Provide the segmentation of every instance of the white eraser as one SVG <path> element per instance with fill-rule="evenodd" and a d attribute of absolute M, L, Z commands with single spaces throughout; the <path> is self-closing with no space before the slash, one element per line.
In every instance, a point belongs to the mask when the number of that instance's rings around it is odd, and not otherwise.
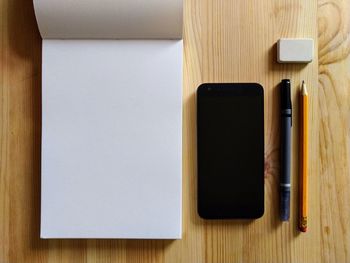
<path fill-rule="evenodd" d="M 313 39 L 309 38 L 281 38 L 277 43 L 277 59 L 279 63 L 308 63 L 312 61 L 314 52 L 314 43 Z"/>

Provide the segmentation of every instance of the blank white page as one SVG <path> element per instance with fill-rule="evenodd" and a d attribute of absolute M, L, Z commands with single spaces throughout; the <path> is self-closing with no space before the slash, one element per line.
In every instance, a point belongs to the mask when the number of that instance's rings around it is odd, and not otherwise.
<path fill-rule="evenodd" d="M 182 137 L 182 40 L 43 40 L 42 103 L 42 178 L 41 237 L 48 238 L 181 238 L 181 207 Z"/>

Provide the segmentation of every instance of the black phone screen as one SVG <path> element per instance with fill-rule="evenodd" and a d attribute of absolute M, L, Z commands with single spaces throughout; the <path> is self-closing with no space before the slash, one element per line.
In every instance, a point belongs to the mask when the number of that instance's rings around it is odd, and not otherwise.
<path fill-rule="evenodd" d="M 251 83 L 242 83 L 232 84 L 226 83 L 224 84 L 202 84 L 197 91 L 197 144 L 198 150 L 197 154 L 198 162 L 198 213 L 202 218 L 213 219 L 238 218 L 257 218 L 262 216 L 264 212 L 264 95 L 262 85 Z"/>

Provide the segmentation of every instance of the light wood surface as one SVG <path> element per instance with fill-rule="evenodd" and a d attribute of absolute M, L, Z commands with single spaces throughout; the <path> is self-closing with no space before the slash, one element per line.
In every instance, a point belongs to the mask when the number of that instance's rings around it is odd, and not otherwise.
<path fill-rule="evenodd" d="M 319 94 L 320 136 L 319 141 L 320 149 L 319 160 L 320 172 L 318 176 L 320 180 L 320 207 L 321 247 L 320 254 L 324 262 L 350 262 L 350 139 L 350 47 L 350 0 L 320 0 L 318 9 L 319 61 Z"/>
<path fill-rule="evenodd" d="M 183 116 L 183 239 L 175 241 L 147 240 L 39 240 L 40 197 L 41 75 L 41 41 L 36 24 L 31 0 L 0 0 L 0 70 L 0 263 L 117 262 L 341 262 L 350 262 L 350 154 L 349 150 L 350 90 L 350 9 L 348 0 L 288 0 L 185 0 Z M 206 221 L 199 218 L 196 212 L 196 175 L 195 90 L 201 82 L 233 82 L 252 81 L 261 83 L 265 89 L 265 143 L 266 147 L 265 196 L 266 211 L 263 218 L 252 222 L 238 221 Z M 278 92 L 277 86 L 282 78 L 291 78 L 294 85 L 293 92 L 294 111 L 293 118 L 293 191 L 290 223 L 282 223 L 278 220 L 279 132 Z M 308 232 L 304 234 L 297 231 L 298 211 L 297 207 L 298 189 L 298 114 L 297 85 L 305 79 L 309 93 L 310 140 L 309 155 L 309 219 Z M 276 41 L 281 37 L 313 37 L 319 54 L 312 63 L 305 65 L 280 65 L 276 63 Z"/>

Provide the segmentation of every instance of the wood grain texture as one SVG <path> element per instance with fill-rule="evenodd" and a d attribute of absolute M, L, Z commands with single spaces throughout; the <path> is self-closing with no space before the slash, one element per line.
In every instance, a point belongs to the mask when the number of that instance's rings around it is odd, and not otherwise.
<path fill-rule="evenodd" d="M 320 137 L 319 141 L 320 149 L 320 170 L 321 194 L 320 198 L 321 210 L 321 253 L 323 262 L 350 262 L 350 143 L 349 139 L 350 123 L 350 8 L 350 0 L 319 0 L 318 15 L 319 37 L 319 46 L 318 50 L 319 60 L 319 93 Z"/>
<path fill-rule="evenodd" d="M 41 40 L 37 29 L 31 0 L 0 0 L 0 25 L 1 29 L 0 50 L 0 128 L 0 263 L 133 262 L 335 262 L 350 262 L 349 231 L 349 161 L 349 93 L 349 1 L 285 0 L 185 0 L 183 116 L 183 239 L 175 241 L 147 240 L 39 240 L 40 198 L 41 72 Z M 252 81 L 261 83 L 265 89 L 265 139 L 266 151 L 265 188 L 266 210 L 263 218 L 252 222 L 238 221 L 206 221 L 199 218 L 196 212 L 196 183 L 195 90 L 201 82 L 233 82 Z M 278 95 L 277 86 L 282 78 L 291 78 L 294 84 L 293 93 L 294 110 L 293 121 L 293 187 L 291 222 L 282 224 L 278 219 L 279 131 Z M 297 118 L 298 114 L 297 86 L 303 78 L 306 82 L 310 96 L 310 149 L 309 178 L 310 182 L 309 231 L 306 235 L 297 232 L 298 138 Z M 281 37 L 311 37 L 319 41 L 319 66 L 317 58 L 309 65 L 281 65 L 276 63 L 276 41 Z M 317 20 L 319 34 L 317 38 Z"/>

